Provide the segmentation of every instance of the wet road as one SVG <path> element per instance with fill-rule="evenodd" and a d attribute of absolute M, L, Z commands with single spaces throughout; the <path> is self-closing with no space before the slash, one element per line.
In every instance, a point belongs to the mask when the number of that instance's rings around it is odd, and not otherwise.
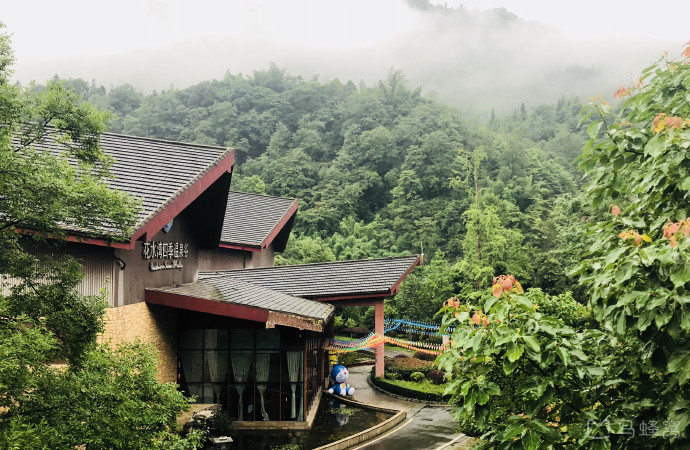
<path fill-rule="evenodd" d="M 431 406 L 388 396 L 371 388 L 368 384 L 366 379 L 371 370 L 371 366 L 351 367 L 349 383 L 356 388 L 354 399 L 362 402 L 388 408 L 407 411 L 407 419 L 394 429 L 385 434 L 354 449 L 371 450 L 401 449 L 408 450 L 428 449 L 439 450 L 459 450 L 469 449 L 476 441 L 457 431 L 457 425 L 453 420 L 447 407 L 443 406 Z"/>
<path fill-rule="evenodd" d="M 409 418 L 389 434 L 385 435 L 354 449 L 371 450 L 402 449 L 412 450 L 423 449 L 469 449 L 474 442 L 461 433 L 457 433 L 457 425 L 452 419 L 449 412 L 445 407 L 433 406 L 425 406 L 413 416 Z"/>

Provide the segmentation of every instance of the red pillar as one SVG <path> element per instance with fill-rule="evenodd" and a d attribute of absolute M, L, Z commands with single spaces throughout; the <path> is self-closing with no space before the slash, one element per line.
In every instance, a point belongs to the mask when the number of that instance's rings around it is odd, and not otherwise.
<path fill-rule="evenodd" d="M 375 333 L 382 335 L 384 334 L 384 302 L 382 298 L 381 300 L 375 303 Z M 375 377 L 384 377 L 384 346 L 383 344 L 375 348 Z"/>

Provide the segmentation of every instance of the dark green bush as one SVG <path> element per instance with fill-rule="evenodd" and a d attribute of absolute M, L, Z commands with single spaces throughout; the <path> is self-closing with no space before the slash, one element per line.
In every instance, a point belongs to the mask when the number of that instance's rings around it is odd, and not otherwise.
<path fill-rule="evenodd" d="M 436 387 L 429 383 L 419 383 L 418 389 L 409 389 L 399 385 L 394 384 L 393 380 L 388 380 L 384 378 L 375 378 L 373 368 L 372 370 L 371 377 L 372 381 L 375 385 L 388 392 L 409 398 L 432 402 L 445 403 L 449 400 L 450 396 L 451 395 L 445 396 L 436 392 L 425 392 L 425 389 L 431 389 Z"/>
<path fill-rule="evenodd" d="M 431 362 L 435 361 L 436 357 L 436 355 L 431 354 L 423 352 L 418 351 L 414 353 L 413 357 L 422 360 L 427 361 L 431 361 Z"/>
<path fill-rule="evenodd" d="M 385 360 L 386 368 L 385 367 L 386 372 L 396 374 L 398 380 L 400 379 L 409 381 L 412 373 L 417 372 L 425 373 L 433 368 L 433 363 L 429 361 L 424 361 L 416 358 L 409 357 L 405 358 L 394 358 Z"/>
<path fill-rule="evenodd" d="M 427 378 L 437 385 L 444 383 L 445 379 L 445 372 L 441 370 L 433 369 L 428 372 L 426 376 Z"/>

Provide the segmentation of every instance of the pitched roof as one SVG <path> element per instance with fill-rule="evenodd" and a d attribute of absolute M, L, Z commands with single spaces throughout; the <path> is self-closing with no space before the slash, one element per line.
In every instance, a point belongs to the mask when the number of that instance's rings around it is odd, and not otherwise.
<path fill-rule="evenodd" d="M 242 192 L 230 191 L 228 198 L 224 222 L 221 237 L 221 246 L 246 247 L 261 249 L 268 247 L 280 232 L 296 214 L 298 204 L 297 199 L 276 197 Z M 280 242 L 282 249 L 284 249 L 284 243 Z"/>
<path fill-rule="evenodd" d="M 103 132 L 100 141 L 103 151 L 115 159 L 109 171 L 115 176 L 107 181 L 111 187 L 130 194 L 141 201 L 134 230 L 133 240 L 141 236 L 145 227 L 158 214 L 179 199 L 176 211 L 179 212 L 198 196 L 203 189 L 182 199 L 183 194 L 192 186 L 203 180 L 205 188 L 230 169 L 234 163 L 234 151 L 223 147 L 217 147 L 130 136 Z M 54 139 L 54 133 L 49 129 L 43 140 L 32 144 L 37 150 L 46 150 L 56 153 L 63 151 L 64 147 Z M 108 230 L 86 230 L 106 235 Z M 166 220 L 163 224 L 167 223 L 172 217 Z M 83 230 L 67 230 L 79 232 Z"/>
<path fill-rule="evenodd" d="M 146 302 L 163 304 L 180 308 L 266 322 L 268 326 L 281 325 L 320 331 L 333 313 L 334 307 L 329 304 L 295 297 L 233 278 L 212 278 L 174 287 L 146 288 Z M 175 304 L 175 299 L 180 300 Z"/>
<path fill-rule="evenodd" d="M 407 256 L 362 260 L 340 261 L 323 263 L 235 270 L 199 272 L 199 278 L 204 280 L 219 279 L 237 279 L 287 294 L 300 297 L 324 300 L 351 297 L 378 296 L 387 296 L 396 293 L 400 283 L 421 260 L 420 254 Z"/>

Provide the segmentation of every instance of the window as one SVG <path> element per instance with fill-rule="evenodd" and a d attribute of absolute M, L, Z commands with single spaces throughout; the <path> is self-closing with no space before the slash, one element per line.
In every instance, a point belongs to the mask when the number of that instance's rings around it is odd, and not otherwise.
<path fill-rule="evenodd" d="M 305 414 L 304 388 L 305 355 L 304 340 L 300 331 L 283 329 L 180 329 L 178 348 L 178 382 L 188 395 L 197 397 L 196 403 L 220 403 L 235 420 L 258 421 L 304 420 Z"/>

